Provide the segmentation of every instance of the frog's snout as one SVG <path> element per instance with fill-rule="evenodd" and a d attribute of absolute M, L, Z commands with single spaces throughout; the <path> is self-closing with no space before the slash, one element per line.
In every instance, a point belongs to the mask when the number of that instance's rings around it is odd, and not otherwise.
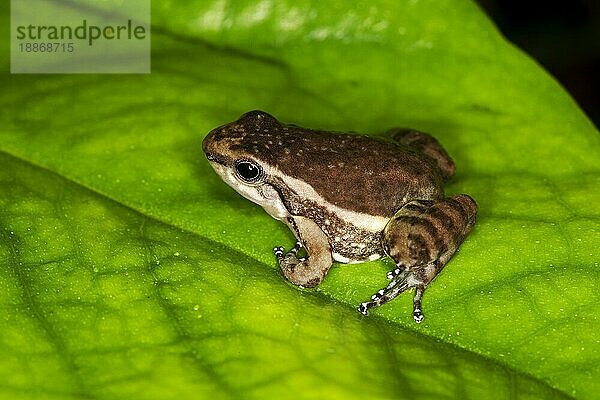
<path fill-rule="evenodd" d="M 214 139 L 220 128 L 218 128 L 213 130 L 206 136 L 202 142 L 202 149 L 208 161 L 217 163 L 221 164 L 225 164 L 225 159 L 221 156 L 222 152 L 219 148 L 218 140 Z"/>

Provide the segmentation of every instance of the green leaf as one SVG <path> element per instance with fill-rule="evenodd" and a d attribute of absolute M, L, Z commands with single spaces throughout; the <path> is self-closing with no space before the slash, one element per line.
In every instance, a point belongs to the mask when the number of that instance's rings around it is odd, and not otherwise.
<path fill-rule="evenodd" d="M 599 308 L 600 135 L 562 88 L 537 65 L 505 41 L 478 8 L 468 1 L 374 1 L 366 3 L 215 0 L 153 3 L 152 74 L 144 76 L 86 75 L 9 75 L 5 65 L 0 90 L 0 282 L 2 288 L 0 330 L 0 398 L 37 399 L 96 398 L 510 398 L 595 398 L 600 390 Z M 447 193 L 470 193 L 480 205 L 479 221 L 460 251 L 428 289 L 423 303 L 426 319 L 420 326 L 412 322 L 409 294 L 362 318 L 354 308 L 383 284 L 390 262 L 334 266 L 325 282 L 316 290 L 300 290 L 285 282 L 277 270 L 270 248 L 294 243 L 287 229 L 221 182 L 201 154 L 200 141 L 210 129 L 256 107 L 270 112 L 283 121 L 316 128 L 361 131 L 376 135 L 393 126 L 409 126 L 435 134 L 454 158 L 459 170 Z M 8 4 L 4 3 L 1 14 L 8 21 Z M 7 39 L 9 23 L 0 27 Z"/>

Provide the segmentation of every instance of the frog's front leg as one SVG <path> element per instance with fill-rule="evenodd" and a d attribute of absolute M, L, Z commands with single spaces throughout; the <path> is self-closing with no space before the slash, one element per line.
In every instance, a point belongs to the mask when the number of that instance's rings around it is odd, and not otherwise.
<path fill-rule="evenodd" d="M 274 247 L 274 253 L 277 258 L 280 268 L 285 277 L 291 282 L 296 285 L 304 287 L 313 287 L 322 282 L 333 262 L 330 246 L 326 236 L 316 223 L 305 217 L 294 216 L 288 218 L 287 223 L 294 232 L 298 240 L 295 246 L 285 255 L 282 247 Z M 298 251 L 302 248 L 306 249 L 307 257 L 298 257 Z"/>
<path fill-rule="evenodd" d="M 377 307 L 391 300 L 403 292 L 413 287 L 417 288 L 414 299 L 414 318 L 417 323 L 422 322 L 421 298 L 427 286 L 442 269 L 459 247 L 474 225 L 477 209 L 475 201 L 469 195 L 459 195 L 437 201 L 419 200 L 406 204 L 387 225 L 384 231 L 384 238 L 390 257 L 396 262 L 396 268 L 388 273 L 388 278 L 392 280 L 387 287 L 382 289 L 372 296 L 371 301 L 360 304 L 359 311 L 366 315 L 369 308 Z"/>

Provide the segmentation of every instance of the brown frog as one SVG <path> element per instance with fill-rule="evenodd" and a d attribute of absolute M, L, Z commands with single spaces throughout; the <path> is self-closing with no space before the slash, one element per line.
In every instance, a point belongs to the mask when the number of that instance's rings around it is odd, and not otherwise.
<path fill-rule="evenodd" d="M 421 298 L 425 289 L 449 260 L 469 233 L 476 220 L 477 204 L 470 196 L 463 194 L 444 198 L 443 185 L 455 172 L 455 164 L 438 142 L 428 134 L 408 129 L 393 129 L 389 131 L 390 141 L 362 135 L 314 130 L 283 124 L 263 111 L 251 111 L 232 122 L 219 127 L 210 132 L 203 141 L 203 150 L 211 165 L 224 181 L 245 197 L 261 206 L 273 217 L 288 225 L 297 238 L 297 244 L 286 253 L 283 247 L 275 247 L 274 252 L 283 275 L 291 282 L 302 287 L 315 287 L 325 278 L 333 262 L 358 263 L 377 259 L 388 255 L 397 266 L 387 274 L 390 283 L 357 308 L 367 316 L 368 309 L 382 305 L 410 288 L 415 288 L 413 317 L 416 322 L 422 322 Z"/>

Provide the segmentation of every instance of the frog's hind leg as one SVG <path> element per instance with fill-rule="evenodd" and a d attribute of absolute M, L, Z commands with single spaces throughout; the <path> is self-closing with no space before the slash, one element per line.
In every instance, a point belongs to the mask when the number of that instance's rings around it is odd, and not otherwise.
<path fill-rule="evenodd" d="M 391 281 L 386 288 L 380 290 L 367 302 L 361 304 L 358 310 L 366 315 L 369 309 L 384 304 L 410 288 L 416 288 L 413 315 L 416 322 L 422 322 L 421 298 L 427 286 L 442 269 L 456 251 L 475 223 L 477 208 L 475 201 L 467 195 L 458 195 L 437 201 L 419 200 L 408 203 L 398 212 L 385 228 L 384 237 L 388 253 L 396 264 L 396 268 L 388 273 L 388 277 Z"/>
<path fill-rule="evenodd" d="M 411 129 L 403 128 L 393 128 L 386 133 L 394 140 L 401 144 L 414 149 L 431 159 L 438 167 L 445 181 L 455 174 L 455 164 L 448 154 L 435 138 L 426 133 Z"/>

